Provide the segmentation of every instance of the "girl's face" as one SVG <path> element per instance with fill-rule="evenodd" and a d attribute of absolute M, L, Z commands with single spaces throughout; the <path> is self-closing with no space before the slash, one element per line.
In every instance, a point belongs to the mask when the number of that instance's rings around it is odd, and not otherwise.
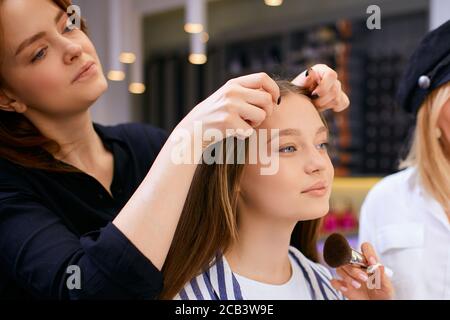
<path fill-rule="evenodd" d="M 438 122 L 438 126 L 442 133 L 442 137 L 441 138 L 444 143 L 443 144 L 445 148 L 448 155 L 450 155 L 450 97 L 444 105 L 439 114 Z"/>
<path fill-rule="evenodd" d="M 3 0 L 0 10 L 0 19 L 4 33 L 4 38 L 1 46 L 3 61 L 1 68 L 1 73 L 5 83 L 1 90 L 10 98 L 36 111 L 51 115 L 65 114 L 86 110 L 107 88 L 107 82 L 103 74 L 101 65 L 95 49 L 93 45 L 85 33 L 76 28 L 72 30 L 66 27 L 66 23 L 69 16 L 50 0 Z M 74 81 L 84 66 L 91 61 L 96 64 L 82 77 Z"/>
<path fill-rule="evenodd" d="M 279 149 L 271 152 L 271 157 L 279 156 L 279 168 L 277 173 L 273 175 L 260 175 L 261 164 L 249 164 L 245 166 L 240 189 L 240 205 L 250 212 L 296 221 L 316 219 L 325 215 L 329 209 L 329 199 L 331 191 L 331 185 L 334 175 L 334 170 L 327 152 L 328 132 L 317 111 L 309 99 L 302 95 L 289 93 L 275 109 L 271 117 L 267 118 L 258 129 L 267 129 L 269 135 L 273 135 L 269 129 L 279 129 Z"/>

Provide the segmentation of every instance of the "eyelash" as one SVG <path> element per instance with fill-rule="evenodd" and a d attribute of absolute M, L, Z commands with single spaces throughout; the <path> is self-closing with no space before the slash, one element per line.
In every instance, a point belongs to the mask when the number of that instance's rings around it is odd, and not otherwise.
<path fill-rule="evenodd" d="M 42 49 L 35 55 L 31 61 L 31 63 L 35 63 L 35 62 L 44 58 L 45 56 L 46 55 L 42 56 L 41 53 L 44 53 L 48 48 L 48 46 Z M 63 31 L 63 33 L 71 32 L 75 30 L 75 28 L 72 29 L 66 26 Z"/>
<path fill-rule="evenodd" d="M 329 146 L 329 143 L 327 142 L 323 143 L 322 143 L 318 145 L 320 149 L 325 150 L 327 150 Z M 282 148 L 280 148 L 279 152 L 282 153 L 290 153 L 288 152 L 283 151 L 289 148 L 293 148 L 296 149 L 293 151 L 297 151 L 297 150 L 294 145 L 293 147 L 291 144 L 291 146 L 287 146 Z"/>

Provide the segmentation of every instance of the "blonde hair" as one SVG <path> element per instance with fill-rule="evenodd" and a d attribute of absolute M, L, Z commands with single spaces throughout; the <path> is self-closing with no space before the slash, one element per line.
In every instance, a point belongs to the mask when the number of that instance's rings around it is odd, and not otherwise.
<path fill-rule="evenodd" d="M 445 84 L 437 88 L 430 93 L 422 104 L 418 113 L 415 131 L 412 146 L 406 159 L 401 162 L 400 167 L 401 169 L 413 166 L 416 166 L 419 172 L 421 182 L 427 192 L 431 194 L 444 208 L 446 211 L 450 210 L 450 160 L 446 154 L 443 143 L 438 137 L 437 133 L 439 129 L 437 124 L 440 113 L 444 105 L 450 97 L 450 81 Z"/>

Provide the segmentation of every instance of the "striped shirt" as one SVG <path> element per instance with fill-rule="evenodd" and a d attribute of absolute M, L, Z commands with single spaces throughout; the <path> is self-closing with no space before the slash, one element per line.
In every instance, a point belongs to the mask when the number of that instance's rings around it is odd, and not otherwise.
<path fill-rule="evenodd" d="M 241 287 L 236 277 L 227 262 L 222 256 L 218 256 L 210 268 L 186 283 L 184 287 L 174 298 L 176 300 L 246 300 L 245 294 L 241 291 Z M 289 249 L 289 255 L 297 264 L 301 271 L 308 288 L 312 300 L 341 300 L 345 299 L 342 294 L 335 290 L 331 285 L 330 281 L 332 277 L 329 271 L 323 266 L 308 259 L 297 249 L 291 246 Z"/>

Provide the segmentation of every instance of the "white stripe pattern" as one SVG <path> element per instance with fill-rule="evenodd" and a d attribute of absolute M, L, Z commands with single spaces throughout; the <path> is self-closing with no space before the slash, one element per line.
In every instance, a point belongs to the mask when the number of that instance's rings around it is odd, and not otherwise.
<path fill-rule="evenodd" d="M 312 299 L 323 300 L 341 300 L 345 299 L 343 295 L 335 290 L 331 285 L 330 281 L 332 277 L 329 271 L 323 266 L 308 259 L 296 248 L 290 246 L 289 250 L 299 265 L 301 269 L 305 271 L 307 276 L 305 280 L 311 290 L 311 295 Z M 230 267 L 224 258 L 216 261 L 208 270 L 210 282 L 206 280 L 204 276 L 206 272 L 199 275 L 195 278 L 198 284 L 199 289 L 204 299 L 211 300 L 211 295 L 207 287 L 211 287 L 215 294 L 219 299 L 226 294 L 227 300 L 237 300 L 238 298 L 235 293 L 235 289 L 233 286 L 233 274 Z M 192 287 L 191 282 L 188 282 L 183 289 L 186 295 L 188 300 L 198 300 Z M 183 300 L 183 291 L 175 296 L 174 300 Z M 223 281 L 220 281 L 220 275 L 223 275 Z M 242 298 L 245 299 L 245 293 L 242 293 Z M 239 283 L 236 289 L 240 291 Z M 220 267 L 223 266 L 223 273 Z M 225 291 L 222 290 L 225 286 Z"/>

